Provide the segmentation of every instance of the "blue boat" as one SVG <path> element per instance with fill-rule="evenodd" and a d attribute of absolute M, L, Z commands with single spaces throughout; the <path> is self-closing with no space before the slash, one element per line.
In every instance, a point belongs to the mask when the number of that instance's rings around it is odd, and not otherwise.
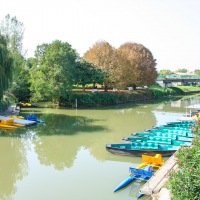
<path fill-rule="evenodd" d="M 35 121 L 37 123 L 47 123 L 45 121 L 37 119 L 37 116 L 35 115 L 30 115 L 25 117 L 26 120 Z"/>
<path fill-rule="evenodd" d="M 152 167 L 151 166 L 147 166 L 141 169 L 135 168 L 130 167 L 129 169 L 130 175 L 115 188 L 114 192 L 121 190 L 121 189 L 126 187 L 127 186 L 132 182 L 137 179 L 137 180 L 141 180 L 145 181 L 149 180 L 152 176 L 154 171 Z"/>

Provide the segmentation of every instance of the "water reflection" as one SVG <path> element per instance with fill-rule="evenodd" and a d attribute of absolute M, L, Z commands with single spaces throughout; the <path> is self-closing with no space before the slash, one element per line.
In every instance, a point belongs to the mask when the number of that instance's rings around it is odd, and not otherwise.
<path fill-rule="evenodd" d="M 40 137 L 38 137 L 33 139 L 33 143 L 35 147 L 35 152 L 37 153 L 38 157 L 39 160 L 42 165 L 52 166 L 57 170 L 64 170 L 64 168 L 69 168 L 72 166 L 75 159 L 78 151 L 80 147 L 80 144 L 76 144 L 78 143 L 73 139 L 69 139 L 65 137 L 58 137 L 56 136 L 48 138 L 44 136 Z"/>
<path fill-rule="evenodd" d="M 75 200 L 84 199 L 113 199 L 117 200 L 124 199 L 135 199 L 139 189 L 142 183 L 136 182 L 125 190 L 116 194 L 112 193 L 114 187 L 128 175 L 128 170 L 130 166 L 135 167 L 142 162 L 141 157 L 130 157 L 115 155 L 106 151 L 105 144 L 110 143 L 122 143 L 122 138 L 129 135 L 133 132 L 141 131 L 154 125 L 163 124 L 167 121 L 177 120 L 177 117 L 185 113 L 186 106 L 200 103 L 200 98 L 196 99 L 188 98 L 187 103 L 180 101 L 168 101 L 156 103 L 135 104 L 123 105 L 94 109 L 68 109 L 48 108 L 22 109 L 21 115 L 37 114 L 39 119 L 46 121 L 46 125 L 42 124 L 25 128 L 20 128 L 13 131 L 1 131 L 0 134 L 0 168 L 0 199 L 11 199 L 20 200 L 33 199 L 52 200 L 56 199 L 55 194 L 59 196 L 58 200 L 71 199 Z M 50 184 L 49 179 L 53 181 Z M 80 192 L 73 192 L 78 190 Z"/>
<path fill-rule="evenodd" d="M 12 199 L 12 197 L 16 192 L 17 190 L 16 183 L 18 180 L 22 180 L 28 173 L 28 167 L 26 155 L 26 146 L 22 140 L 14 138 L 3 137 L 1 138 L 0 139 L 0 199 L 3 200 Z"/>

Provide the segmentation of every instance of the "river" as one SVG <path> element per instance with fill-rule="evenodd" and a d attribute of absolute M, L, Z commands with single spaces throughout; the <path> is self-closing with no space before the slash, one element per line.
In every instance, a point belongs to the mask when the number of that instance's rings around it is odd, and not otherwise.
<path fill-rule="evenodd" d="M 122 143 L 122 138 L 129 135 L 133 132 L 142 131 L 155 125 L 160 125 L 170 121 L 175 121 L 187 112 L 194 111 L 200 104 L 200 98 L 197 96 L 174 101 L 169 99 L 164 102 L 150 102 L 142 104 L 132 104 L 108 107 L 101 107 L 93 109 L 72 109 L 52 108 L 44 103 L 42 108 L 30 108 L 22 109 L 21 114 L 23 116 L 37 113 L 38 119 L 45 120 L 47 124 L 39 124 L 24 128 L 19 128 L 13 131 L 4 131 L 0 130 L 0 200 L 64 200 L 68 199 L 73 200 L 133 200 L 137 197 L 138 191 L 144 182 L 136 181 L 128 187 L 121 191 L 112 193 L 116 186 L 128 176 L 129 172 L 129 167 L 135 167 L 142 162 L 141 157 L 132 157 L 115 155 L 106 151 L 105 144 L 110 143 Z"/>

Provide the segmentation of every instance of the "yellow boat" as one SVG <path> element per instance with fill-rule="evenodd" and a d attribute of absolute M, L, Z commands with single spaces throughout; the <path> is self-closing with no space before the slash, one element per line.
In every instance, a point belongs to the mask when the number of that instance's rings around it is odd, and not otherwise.
<path fill-rule="evenodd" d="M 142 157 L 143 163 L 136 167 L 138 168 L 139 168 L 139 169 L 144 167 L 147 166 L 151 166 L 155 168 L 159 168 L 163 165 L 165 161 L 162 159 L 162 155 L 161 154 L 157 154 L 153 157 L 154 156 L 142 155 Z"/>
<path fill-rule="evenodd" d="M 14 126 L 3 124 L 0 123 L 0 128 L 7 129 L 14 129 L 18 127 Z"/>
<path fill-rule="evenodd" d="M 9 118 L 13 118 L 24 119 L 24 117 L 22 116 L 16 116 L 12 115 L 14 116 L 9 116 Z"/>
<path fill-rule="evenodd" d="M 14 122 L 14 119 L 4 119 L 6 120 L 1 120 L 0 125 L 0 127 L 4 128 L 8 127 L 6 128 L 12 128 L 21 127 L 25 126 L 23 124 L 19 124 Z"/>

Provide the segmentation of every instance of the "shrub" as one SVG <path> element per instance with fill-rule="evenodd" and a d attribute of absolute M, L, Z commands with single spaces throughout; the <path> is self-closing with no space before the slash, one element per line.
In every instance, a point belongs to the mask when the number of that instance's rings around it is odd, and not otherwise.
<path fill-rule="evenodd" d="M 197 136 L 193 141 L 193 145 L 194 146 L 185 148 L 186 147 L 181 147 L 177 154 L 178 162 L 178 170 L 177 172 L 173 172 L 170 174 L 169 183 L 169 187 L 172 193 L 172 199 L 177 200 L 199 200 L 200 198 L 200 167 L 199 163 L 200 157 L 200 136 Z"/>

